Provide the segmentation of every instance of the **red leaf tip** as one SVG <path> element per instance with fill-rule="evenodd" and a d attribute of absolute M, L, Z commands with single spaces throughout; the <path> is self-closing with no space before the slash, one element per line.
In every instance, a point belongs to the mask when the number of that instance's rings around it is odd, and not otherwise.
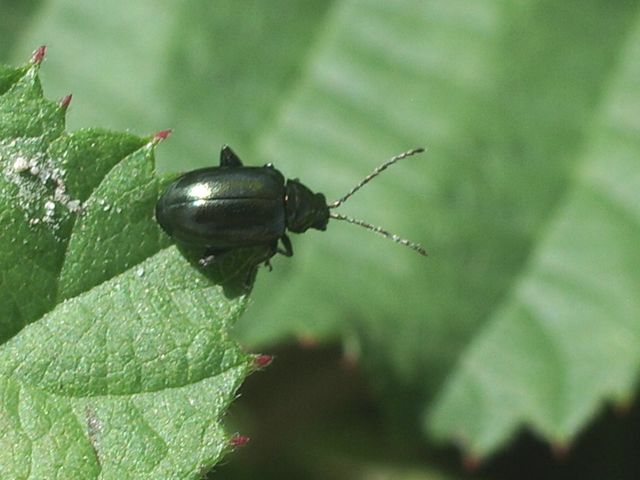
<path fill-rule="evenodd" d="M 36 65 L 40 64 L 44 58 L 46 53 L 47 47 L 46 45 L 42 45 L 33 52 L 31 59 L 31 63 L 32 63 Z"/>
<path fill-rule="evenodd" d="M 230 445 L 233 447 L 240 447 L 245 445 L 250 441 L 250 437 L 246 436 L 238 435 L 234 435 L 230 440 Z"/>
<path fill-rule="evenodd" d="M 72 98 L 72 94 L 69 94 L 62 98 L 59 103 L 59 107 L 64 110 L 66 110 L 71 102 Z"/>
<path fill-rule="evenodd" d="M 615 414 L 621 416 L 625 416 L 629 414 L 633 405 L 632 401 L 628 400 L 622 400 L 615 404 L 614 408 Z"/>
<path fill-rule="evenodd" d="M 298 336 L 297 340 L 300 347 L 309 349 L 310 348 L 315 348 L 318 344 L 318 340 L 314 335 L 307 333 L 308 334 L 303 334 Z"/>
<path fill-rule="evenodd" d="M 482 463 L 480 457 L 473 454 L 468 454 L 463 457 L 463 465 L 465 469 L 469 472 L 476 472 L 480 467 Z"/>
<path fill-rule="evenodd" d="M 159 142 L 164 140 L 169 137 L 172 132 L 172 130 L 171 129 L 167 129 L 158 132 L 154 135 L 153 140 L 154 143 L 159 143 Z"/>
<path fill-rule="evenodd" d="M 571 449 L 571 445 L 567 443 L 563 442 L 555 442 L 551 444 L 551 448 L 553 455 L 557 461 L 563 461 L 567 459 L 570 453 Z"/>
<path fill-rule="evenodd" d="M 254 357 L 254 365 L 259 368 L 262 368 L 268 366 L 273 360 L 273 356 L 265 354 L 261 354 Z"/>
<path fill-rule="evenodd" d="M 359 361 L 359 357 L 354 353 L 345 353 L 341 359 L 341 363 L 344 369 L 351 372 L 357 369 Z"/>

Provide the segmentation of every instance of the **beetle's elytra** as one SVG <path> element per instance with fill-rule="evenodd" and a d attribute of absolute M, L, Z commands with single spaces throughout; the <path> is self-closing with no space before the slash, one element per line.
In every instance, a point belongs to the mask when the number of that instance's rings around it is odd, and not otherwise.
<path fill-rule="evenodd" d="M 233 249 L 254 246 L 270 246 L 267 260 L 278 252 L 290 257 L 294 253 L 286 231 L 301 233 L 311 228 L 325 230 L 330 218 L 348 221 L 365 227 L 412 248 L 422 254 L 427 255 L 421 246 L 400 238 L 380 228 L 330 211 L 341 204 L 361 187 L 394 162 L 424 150 L 418 149 L 398 155 L 376 169 L 359 184 L 340 200 L 328 205 L 323 194 L 313 192 L 296 179 L 287 179 L 270 164 L 260 167 L 245 167 L 229 146 L 223 146 L 220 155 L 220 166 L 191 171 L 181 176 L 168 187 L 156 204 L 156 218 L 163 230 L 177 242 L 188 246 L 205 247 L 207 258 L 214 258 Z"/>

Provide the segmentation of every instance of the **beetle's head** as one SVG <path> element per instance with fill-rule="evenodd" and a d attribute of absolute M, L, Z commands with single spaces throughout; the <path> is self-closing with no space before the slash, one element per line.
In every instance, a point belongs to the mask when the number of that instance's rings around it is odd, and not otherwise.
<path fill-rule="evenodd" d="M 285 205 L 287 229 L 295 233 L 301 233 L 310 228 L 325 231 L 329 218 L 329 209 L 327 205 L 325 196 L 320 193 L 315 193 L 297 180 L 288 179 L 286 187 Z"/>

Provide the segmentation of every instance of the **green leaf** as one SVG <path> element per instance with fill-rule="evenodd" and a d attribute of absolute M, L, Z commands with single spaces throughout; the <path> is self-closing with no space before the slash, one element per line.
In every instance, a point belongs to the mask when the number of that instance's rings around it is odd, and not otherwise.
<path fill-rule="evenodd" d="M 0 178 L 0 219 L 4 228 L 0 229 L 0 269 L 3 273 L 0 291 L 0 338 L 5 339 L 17 332 L 22 327 L 38 318 L 55 304 L 56 278 L 65 250 L 64 237 L 68 234 L 72 221 L 72 214 L 66 205 L 54 205 L 59 211 L 58 216 L 46 210 L 45 206 L 56 202 L 56 189 L 67 196 L 59 166 L 46 156 L 46 150 L 50 142 L 61 134 L 64 126 L 64 111 L 56 105 L 43 99 L 36 66 L 29 69 L 17 69 L 14 74 L 5 76 L 16 81 L 4 92 L 0 106 L 0 156 L 3 174 Z"/>
<path fill-rule="evenodd" d="M 289 0 L 244 3 L 191 1 L 171 6 L 170 15 L 149 0 L 137 1 L 135 10 L 122 0 L 102 5 L 50 0 L 23 39 L 24 46 L 44 38 L 69 53 L 54 57 L 47 66 L 49 83 L 61 96 L 71 90 L 93 108 L 75 112 L 77 124 L 90 124 L 99 119 L 115 126 L 146 128 L 176 127 L 176 138 L 166 146 L 172 161 L 164 164 L 173 171 L 210 164 L 220 143 L 231 143 L 248 165 L 272 162 L 290 178 L 298 177 L 332 199 L 340 196 L 381 161 L 405 149 L 426 144 L 429 153 L 393 168 L 344 206 L 343 211 L 425 244 L 431 256 L 425 260 L 353 226 L 331 222 L 326 233 L 313 232 L 294 238 L 294 259 L 274 259 L 274 273 L 260 273 L 253 297 L 254 305 L 238 323 L 237 334 L 248 345 L 280 344 L 294 336 L 343 341 L 362 358 L 371 380 L 415 427 L 437 398 L 439 412 L 453 412 L 443 400 L 467 369 L 467 363 L 528 275 L 582 173 L 585 152 L 593 147 L 593 126 L 602 124 L 602 103 L 617 76 L 622 49 L 638 18 L 638 2 L 622 0 L 552 1 L 367 2 L 360 0 L 301 3 Z M 537 428 L 551 440 L 567 439 L 585 425 L 586 414 L 537 419 Z M 506 416 L 490 442 L 466 434 L 474 451 L 487 452 L 501 443 L 521 420 Z M 499 412 L 507 400 L 463 395 L 470 411 Z M 539 355 L 554 356 L 548 343 L 533 342 L 520 352 L 520 362 L 536 364 Z M 603 397 L 597 390 L 585 396 L 582 411 L 595 412 Z M 443 419 L 437 436 L 455 436 Z M 596 349 L 597 362 L 607 365 L 611 356 Z M 612 305 L 605 317 L 626 321 Z M 514 361 L 509 379 L 521 373 Z M 475 420 L 491 426 L 493 416 Z M 569 233 L 567 242 L 586 242 Z M 628 318 L 638 314 L 632 304 Z"/>
<path fill-rule="evenodd" d="M 632 397 L 640 365 L 640 325 L 639 320 L 640 246 L 640 125 L 637 118 L 640 102 L 637 80 L 640 74 L 640 20 L 628 40 L 585 151 L 571 185 L 517 282 L 463 355 L 460 364 L 437 401 L 429 423 L 436 435 L 456 438 L 476 456 L 485 455 L 506 441 L 523 423 L 559 445 L 566 445 L 597 411 L 604 400 L 625 403 Z"/>
<path fill-rule="evenodd" d="M 245 307 L 255 259 L 251 251 L 241 251 L 209 269 L 194 268 L 195 259 L 176 250 L 156 224 L 153 213 L 156 200 L 167 179 L 156 177 L 153 152 L 158 140 L 94 129 L 64 134 L 65 107 L 43 99 L 36 62 L 21 69 L 0 68 L 0 202 L 0 272 L 0 398 L 0 478 L 199 478 L 233 448 L 230 437 L 220 421 L 242 381 L 254 369 L 252 357 L 242 351 L 227 333 Z"/>

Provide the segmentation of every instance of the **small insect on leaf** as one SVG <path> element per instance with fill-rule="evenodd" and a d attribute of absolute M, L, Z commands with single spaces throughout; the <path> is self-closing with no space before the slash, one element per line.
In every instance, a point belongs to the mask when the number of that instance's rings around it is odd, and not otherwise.
<path fill-rule="evenodd" d="M 156 219 L 165 232 L 180 244 L 203 248 L 202 264 L 207 265 L 229 252 L 243 247 L 266 246 L 265 255 L 257 263 L 264 261 L 268 266 L 270 258 L 277 253 L 287 256 L 293 256 L 292 245 L 287 232 L 302 233 L 311 228 L 324 231 L 330 218 L 358 225 L 379 234 L 426 256 L 426 251 L 421 245 L 402 238 L 386 230 L 363 221 L 329 211 L 338 207 L 388 167 L 407 157 L 423 152 L 423 148 L 414 149 L 395 156 L 375 169 L 345 195 L 331 204 L 327 203 L 324 194 L 313 192 L 298 180 L 288 179 L 270 163 L 261 167 L 244 166 L 239 158 L 229 146 L 222 146 L 219 166 L 200 169 L 186 173 L 173 182 L 159 199 L 156 208 Z"/>

